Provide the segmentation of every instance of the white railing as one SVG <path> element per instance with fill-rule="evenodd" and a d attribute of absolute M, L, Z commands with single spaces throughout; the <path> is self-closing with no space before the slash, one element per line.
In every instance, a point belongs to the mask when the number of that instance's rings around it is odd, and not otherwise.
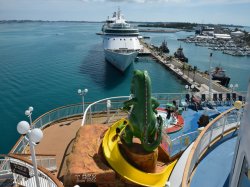
<path fill-rule="evenodd" d="M 14 184 L 25 186 L 34 187 L 36 187 L 36 181 L 35 181 L 33 165 L 22 160 L 7 156 L 3 159 L 0 160 L 0 167 L 1 169 L 0 176 L 3 180 L 4 182 L 4 179 L 8 180 L 12 180 Z M 57 187 L 62 186 L 61 182 L 50 174 L 49 175 L 51 176 L 48 176 L 48 173 L 44 173 L 43 171 L 39 170 L 38 169 L 38 174 L 39 182 L 41 187 Z M 30 178 L 27 178 L 19 174 L 12 172 L 10 165 L 10 163 L 12 163 L 28 168 L 28 173 L 29 171 Z M 6 177 L 6 178 L 4 177 L 5 175 Z"/>
<path fill-rule="evenodd" d="M 182 135 L 171 140 L 171 142 L 169 148 L 170 157 L 172 157 L 183 151 L 196 139 L 198 135 L 198 131 L 192 131 L 194 132 L 190 132 L 186 134 L 182 134 Z"/>
<path fill-rule="evenodd" d="M 218 140 L 223 137 L 223 136 L 226 132 L 230 132 L 232 130 L 236 130 L 239 126 L 239 124 L 240 118 L 242 114 L 242 110 L 238 111 L 237 109 L 233 108 L 232 108 L 227 111 L 223 113 L 210 122 L 203 130 L 195 141 L 192 149 L 190 153 L 186 164 L 182 181 L 182 187 L 186 187 L 189 186 L 192 174 L 204 154 L 216 140 Z"/>
<path fill-rule="evenodd" d="M 55 171 L 57 170 L 56 159 L 55 157 L 48 157 L 46 158 L 38 158 L 36 159 L 37 163 L 37 165 L 47 169 L 49 171 Z"/>
<path fill-rule="evenodd" d="M 102 113 L 102 112 L 107 114 L 107 117 L 109 117 L 108 114 L 109 112 L 116 111 L 121 108 L 122 108 L 123 104 L 124 101 L 129 99 L 130 96 L 120 96 L 116 97 L 111 97 L 100 100 L 97 101 L 89 105 L 86 109 L 84 113 L 81 125 L 82 126 L 87 123 L 93 124 L 92 118 L 93 113 L 100 112 L 98 113 Z M 110 101 L 111 107 L 112 108 L 108 109 L 107 105 L 107 101 Z M 108 111 L 109 109 L 111 111 Z"/>
<path fill-rule="evenodd" d="M 119 110 L 123 105 L 124 101 L 129 99 L 129 96 L 120 96 L 118 97 L 112 97 L 103 99 L 95 102 L 91 104 L 85 103 L 87 107 L 85 111 L 83 116 L 82 125 L 86 123 L 90 123 L 90 124 L 94 123 L 94 114 L 101 114 L 106 115 L 106 120 L 109 121 L 117 116 L 121 115 L 120 110 Z M 36 128 L 44 128 L 52 123 L 62 119 L 78 116 L 82 115 L 82 103 L 80 104 L 68 105 L 54 109 L 46 113 L 39 117 L 34 121 L 32 125 Z M 178 104 L 180 101 L 185 99 L 187 93 L 153 93 L 152 96 L 156 98 L 161 104 L 166 104 L 167 102 L 171 102 L 174 100 L 176 100 Z M 17 143 L 12 149 L 9 153 L 23 153 L 23 152 L 28 144 L 27 138 L 24 138 L 24 136 L 21 136 Z M 109 110 L 107 107 L 107 100 L 111 100 L 111 107 Z M 226 93 L 223 93 L 223 98 L 225 98 Z M 245 94 L 242 94 L 244 98 Z"/>
<path fill-rule="evenodd" d="M 73 105 L 69 105 L 57 108 L 50 111 L 37 118 L 32 124 L 33 127 L 36 128 L 40 128 L 42 129 L 54 122 L 59 120 L 71 117 L 82 115 L 82 104 L 75 104 Z M 16 144 L 12 149 L 10 152 L 11 153 L 22 154 L 28 144 L 28 139 L 24 137 L 26 136 L 21 136 L 17 143 Z"/>

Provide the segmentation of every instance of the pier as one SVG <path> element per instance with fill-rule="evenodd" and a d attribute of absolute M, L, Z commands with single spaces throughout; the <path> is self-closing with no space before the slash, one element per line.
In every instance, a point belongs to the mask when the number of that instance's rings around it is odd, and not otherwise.
<path fill-rule="evenodd" d="M 192 67 L 190 64 L 184 63 L 177 59 L 154 49 L 154 47 L 147 43 L 141 40 L 141 44 L 143 45 L 143 50 L 139 55 L 139 56 L 143 56 L 147 54 L 150 54 L 156 61 L 158 63 L 162 64 L 166 69 L 170 71 L 177 77 L 182 80 L 186 83 L 190 85 L 194 85 L 196 90 L 198 90 L 198 92 L 207 93 L 209 92 L 209 75 L 206 74 L 198 71 L 193 72 L 193 68 L 190 72 L 190 67 Z M 219 84 L 218 81 L 211 80 L 212 90 L 212 92 L 230 92 L 230 89 L 227 88 Z"/>

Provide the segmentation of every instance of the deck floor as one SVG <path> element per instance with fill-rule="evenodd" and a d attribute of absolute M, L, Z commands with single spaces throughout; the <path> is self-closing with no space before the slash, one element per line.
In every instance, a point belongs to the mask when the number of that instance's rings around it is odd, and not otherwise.
<path fill-rule="evenodd" d="M 233 159 L 236 142 L 237 141 L 237 137 L 231 136 L 233 137 L 225 141 L 221 141 L 221 143 L 205 156 L 198 166 L 195 172 L 190 186 L 193 187 L 198 187 L 202 186 L 204 187 L 221 186 L 225 186 L 228 177 L 230 172 Z"/>

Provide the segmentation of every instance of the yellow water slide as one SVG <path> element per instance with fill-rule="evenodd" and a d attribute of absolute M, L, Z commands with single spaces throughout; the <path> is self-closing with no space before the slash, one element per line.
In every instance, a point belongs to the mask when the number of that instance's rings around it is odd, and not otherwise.
<path fill-rule="evenodd" d="M 163 187 L 168 179 L 177 161 L 178 160 L 176 160 L 164 168 L 162 172 L 156 173 L 147 173 L 139 170 L 127 162 L 123 157 L 119 150 L 118 143 L 120 141 L 119 137 L 115 138 L 116 136 L 116 129 L 119 125 L 123 123 L 125 119 L 121 119 L 110 127 L 104 136 L 102 145 L 104 153 L 106 159 L 110 165 L 119 175 L 132 182 L 143 186 L 158 187 Z"/>

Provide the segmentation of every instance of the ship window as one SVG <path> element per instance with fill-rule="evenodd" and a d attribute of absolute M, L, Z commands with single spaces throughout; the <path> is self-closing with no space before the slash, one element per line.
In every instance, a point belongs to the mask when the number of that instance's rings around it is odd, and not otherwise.
<path fill-rule="evenodd" d="M 114 38 L 113 40 L 115 40 Z"/>
<path fill-rule="evenodd" d="M 122 40 L 121 38 L 120 41 Z"/>
<path fill-rule="evenodd" d="M 132 41 L 131 37 L 130 40 Z"/>
<path fill-rule="evenodd" d="M 124 41 L 126 40 L 125 38 Z"/>

